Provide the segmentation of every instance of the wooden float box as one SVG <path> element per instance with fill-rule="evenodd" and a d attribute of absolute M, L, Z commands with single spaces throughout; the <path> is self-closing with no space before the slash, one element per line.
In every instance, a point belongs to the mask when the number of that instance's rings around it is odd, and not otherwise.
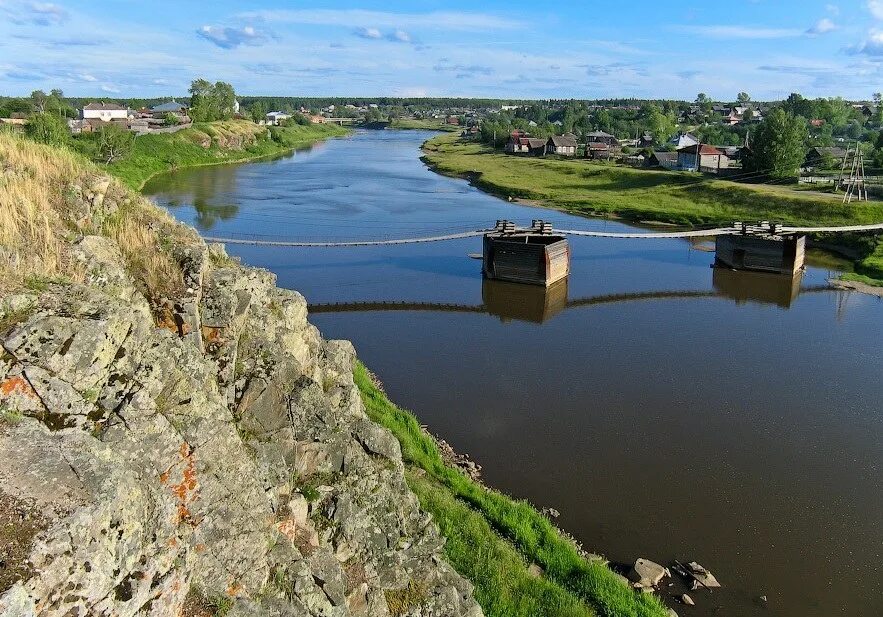
<path fill-rule="evenodd" d="M 716 247 L 715 266 L 725 267 L 733 269 L 792 275 L 804 268 L 806 236 L 757 235 L 747 234 L 732 234 L 716 236 Z"/>
<path fill-rule="evenodd" d="M 483 244 L 483 274 L 488 279 L 527 284 L 548 286 L 569 276 L 570 252 L 568 241 L 565 236 L 552 234 L 550 225 L 548 234 L 538 229 L 546 229 L 545 225 L 536 226 L 537 221 L 531 230 L 495 231 L 484 235 Z"/>

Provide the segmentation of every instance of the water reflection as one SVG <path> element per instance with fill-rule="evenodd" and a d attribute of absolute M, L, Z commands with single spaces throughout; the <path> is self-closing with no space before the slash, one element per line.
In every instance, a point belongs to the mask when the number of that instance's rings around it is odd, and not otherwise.
<path fill-rule="evenodd" d="M 482 301 L 488 313 L 499 317 L 502 322 L 513 320 L 525 321 L 535 323 L 543 323 L 567 308 L 568 292 L 568 277 L 549 286 L 529 285 L 484 279 L 482 283 Z"/>
<path fill-rule="evenodd" d="M 803 271 L 799 271 L 792 276 L 759 272 L 739 271 L 718 267 L 714 267 L 712 285 L 722 295 L 732 299 L 739 305 L 750 302 L 775 305 L 788 310 L 801 293 L 801 284 L 803 277 Z"/>

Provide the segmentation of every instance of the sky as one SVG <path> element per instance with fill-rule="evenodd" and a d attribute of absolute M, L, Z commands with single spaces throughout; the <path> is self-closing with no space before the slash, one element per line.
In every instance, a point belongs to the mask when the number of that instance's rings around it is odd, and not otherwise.
<path fill-rule="evenodd" d="M 239 94 L 301 96 L 455 96 L 517 99 L 634 97 L 692 100 L 701 91 L 718 100 L 733 100 L 739 91 L 746 91 L 756 100 L 775 100 L 797 91 L 808 97 L 829 96 L 864 99 L 883 89 L 883 0 L 743 0 L 735 2 L 689 2 L 572 0 L 559 2 L 431 0 L 246 2 L 241 0 L 123 2 L 116 0 L 59 0 L 55 2 L 0 0 L 0 95 L 26 95 L 35 89 L 61 88 L 67 96 L 142 97 L 185 95 L 193 77 L 230 82 Z"/>

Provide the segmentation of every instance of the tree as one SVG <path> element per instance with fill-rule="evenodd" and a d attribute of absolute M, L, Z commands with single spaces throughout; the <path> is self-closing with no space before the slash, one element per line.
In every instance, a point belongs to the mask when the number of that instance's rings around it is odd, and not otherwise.
<path fill-rule="evenodd" d="M 170 126 L 177 126 L 180 122 L 180 118 L 175 114 L 171 112 L 168 112 L 163 115 L 163 120 L 165 125 Z"/>
<path fill-rule="evenodd" d="M 232 117 L 235 104 L 235 91 L 229 83 L 219 81 L 213 84 L 204 79 L 196 79 L 191 84 L 189 91 L 191 95 L 190 115 L 193 120 L 199 122 L 209 122 Z"/>
<path fill-rule="evenodd" d="M 135 137 L 133 133 L 115 124 L 109 123 L 101 126 L 96 132 L 96 139 L 97 143 L 96 154 L 96 158 L 100 161 L 108 164 L 126 157 L 131 153 Z"/>
<path fill-rule="evenodd" d="M 737 96 L 737 100 L 740 104 L 744 105 L 751 101 L 751 99 L 750 95 L 746 92 L 742 91 L 743 92 L 739 92 Z"/>
<path fill-rule="evenodd" d="M 258 123 L 265 120 L 266 114 L 266 109 L 262 101 L 257 101 L 249 108 L 249 115 L 253 122 Z"/>
<path fill-rule="evenodd" d="M 30 96 L 32 105 L 35 112 L 39 113 L 43 113 L 45 110 L 48 97 L 44 91 L 40 90 L 34 90 Z"/>
<path fill-rule="evenodd" d="M 649 130 L 658 142 L 663 143 L 667 141 L 677 131 L 677 122 L 674 117 L 664 113 L 656 106 L 652 105 L 647 112 L 646 119 L 646 124 Z"/>
<path fill-rule="evenodd" d="M 56 115 L 44 112 L 32 115 L 28 120 L 25 129 L 26 135 L 33 140 L 42 143 L 54 146 L 62 146 L 67 144 L 70 138 L 70 132 L 65 121 Z"/>
<path fill-rule="evenodd" d="M 787 113 L 782 108 L 772 109 L 754 133 L 750 151 L 747 155 L 744 164 L 746 170 L 774 178 L 787 178 L 795 175 L 805 156 L 805 143 L 807 136 L 806 122 L 804 118 Z"/>

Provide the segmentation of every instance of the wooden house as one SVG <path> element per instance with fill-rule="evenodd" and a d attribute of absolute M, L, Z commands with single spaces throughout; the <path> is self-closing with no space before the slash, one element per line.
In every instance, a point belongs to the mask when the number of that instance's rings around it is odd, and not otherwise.
<path fill-rule="evenodd" d="M 712 146 L 705 144 L 697 144 L 678 149 L 677 154 L 678 168 L 682 170 L 691 170 L 715 173 L 721 169 L 725 169 L 729 167 L 730 163 L 729 158 L 724 152 Z"/>
<path fill-rule="evenodd" d="M 577 144 L 576 140 L 572 137 L 562 135 L 560 136 L 551 136 L 546 145 L 546 150 L 548 154 L 553 154 L 561 156 L 576 156 Z"/>
<path fill-rule="evenodd" d="M 648 159 L 647 164 L 651 167 L 658 167 L 670 170 L 676 169 L 678 166 L 678 152 L 658 151 L 654 151 Z"/>

